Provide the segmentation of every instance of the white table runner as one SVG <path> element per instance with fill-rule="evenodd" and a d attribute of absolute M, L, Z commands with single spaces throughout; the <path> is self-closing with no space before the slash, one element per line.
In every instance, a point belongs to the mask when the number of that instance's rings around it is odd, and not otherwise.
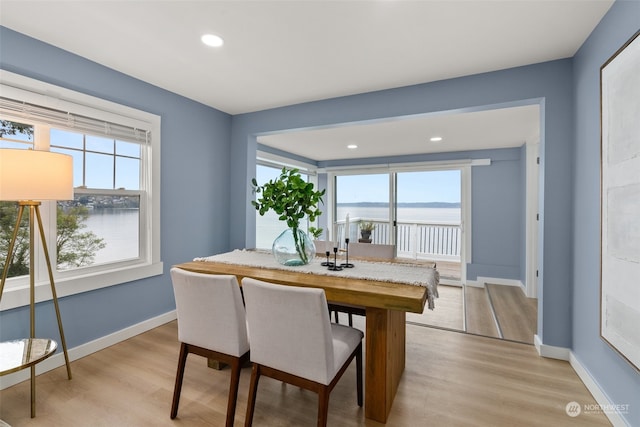
<path fill-rule="evenodd" d="M 270 252 L 254 250 L 234 250 L 234 251 L 206 257 L 195 258 L 194 261 L 215 262 L 242 265 L 261 268 L 286 270 L 302 273 L 363 279 L 372 279 L 389 282 L 407 284 L 427 287 L 428 295 L 428 306 L 431 310 L 435 307 L 434 299 L 438 297 L 437 287 L 439 283 L 439 272 L 434 268 L 416 264 L 409 264 L 375 261 L 353 260 L 354 267 L 344 269 L 340 271 L 331 271 L 320 264 L 327 258 L 315 257 L 309 265 L 299 266 L 285 266 L 278 263 Z M 338 259 L 339 264 L 342 259 Z"/>

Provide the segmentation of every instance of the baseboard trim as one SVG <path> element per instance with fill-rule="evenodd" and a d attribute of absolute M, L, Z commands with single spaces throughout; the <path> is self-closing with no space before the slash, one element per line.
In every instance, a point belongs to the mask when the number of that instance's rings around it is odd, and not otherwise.
<path fill-rule="evenodd" d="M 511 279 L 497 278 L 478 276 L 475 281 L 467 280 L 466 285 L 468 286 L 479 287 L 484 288 L 486 284 L 492 284 L 508 286 L 513 286 L 520 287 L 522 291 L 526 294 L 524 285 L 521 280 Z"/>
<path fill-rule="evenodd" d="M 573 352 L 570 352 L 570 357 L 569 362 L 571 366 L 597 402 L 599 406 L 598 411 L 602 411 L 612 424 L 615 427 L 628 427 L 629 425 L 625 420 L 622 415 L 614 410 L 607 410 L 607 408 L 615 408 L 616 406 L 610 400 L 606 394 Z"/>
<path fill-rule="evenodd" d="M 596 410 L 601 411 L 607 417 L 614 427 L 628 427 L 629 425 L 622 416 L 622 415 L 615 411 L 606 409 L 615 407 L 595 380 L 571 350 L 567 348 L 551 346 L 542 344 L 540 337 L 536 334 L 534 337 L 534 343 L 539 355 L 545 357 L 568 361 L 570 365 L 587 388 L 594 398 L 599 406 Z M 583 403 L 583 410 L 589 410 L 589 408 L 585 408 Z"/>
<path fill-rule="evenodd" d="M 485 283 L 483 282 L 468 280 L 465 282 L 465 286 L 481 288 L 483 288 L 485 287 Z"/>
<path fill-rule="evenodd" d="M 569 361 L 571 352 L 568 348 L 552 346 L 543 344 L 538 334 L 534 334 L 534 344 L 537 351 L 540 356 L 550 358 L 567 361 Z"/>
<path fill-rule="evenodd" d="M 478 276 L 476 280 L 485 284 L 493 284 L 507 286 L 513 286 L 520 287 L 524 291 L 525 289 L 524 284 L 519 280 L 513 279 L 495 278 Z"/>
<path fill-rule="evenodd" d="M 67 350 L 71 362 L 101 350 L 125 340 L 155 328 L 176 319 L 176 311 L 174 310 L 152 318 L 92 341 Z M 60 347 L 58 351 L 54 356 L 36 365 L 36 374 L 38 375 L 59 367 L 65 365 L 64 356 Z M 30 378 L 29 369 L 26 369 L 0 378 L 0 391 Z"/>

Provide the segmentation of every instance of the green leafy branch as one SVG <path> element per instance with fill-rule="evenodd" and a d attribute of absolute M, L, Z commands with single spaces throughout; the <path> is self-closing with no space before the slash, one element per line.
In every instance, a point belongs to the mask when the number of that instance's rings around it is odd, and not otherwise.
<path fill-rule="evenodd" d="M 254 193 L 261 196 L 250 202 L 262 216 L 272 209 L 278 216 L 279 220 L 284 221 L 293 232 L 296 249 L 302 260 L 307 262 L 304 246 L 304 241 L 300 243 L 298 235 L 299 222 L 306 216 L 310 222 L 314 222 L 322 213 L 317 205 L 323 202 L 322 196 L 325 194 L 325 190 L 320 191 L 314 189 L 314 184 L 304 180 L 297 169 L 288 170 L 283 168 L 279 177 L 259 186 L 255 178 L 252 179 L 252 186 Z"/>

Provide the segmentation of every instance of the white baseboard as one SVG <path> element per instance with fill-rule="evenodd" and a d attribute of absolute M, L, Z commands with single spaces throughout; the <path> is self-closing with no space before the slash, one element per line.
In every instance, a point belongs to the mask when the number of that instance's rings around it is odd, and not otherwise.
<path fill-rule="evenodd" d="M 543 344 L 538 334 L 534 334 L 534 344 L 539 355 L 544 357 L 562 360 L 569 361 L 571 352 L 568 348 L 552 346 Z"/>
<path fill-rule="evenodd" d="M 500 285 L 509 286 L 513 286 L 520 287 L 524 291 L 525 289 L 524 284 L 519 280 L 514 279 L 494 278 L 478 276 L 477 279 L 478 282 Z"/>
<path fill-rule="evenodd" d="M 542 344 L 540 337 L 536 334 L 534 337 L 534 343 L 539 355 L 545 357 L 568 361 L 571 366 L 597 402 L 600 408 L 614 408 L 610 400 L 590 374 L 588 370 L 583 366 L 572 351 L 567 348 L 551 346 Z M 622 416 L 616 411 L 602 411 L 607 417 L 614 427 L 627 427 L 628 425 Z"/>
<path fill-rule="evenodd" d="M 483 288 L 485 287 L 485 283 L 483 282 L 468 280 L 465 282 L 465 286 L 472 287 Z"/>
<path fill-rule="evenodd" d="M 73 348 L 67 350 L 70 361 L 76 360 L 130 338 L 176 319 L 176 311 L 174 310 L 166 313 L 100 338 Z M 58 351 L 55 355 L 36 365 L 36 373 L 37 375 L 65 365 L 64 355 L 60 344 Z M 29 379 L 29 370 L 26 369 L 0 378 L 0 390 L 4 389 Z"/>
<path fill-rule="evenodd" d="M 499 278 L 495 278 L 478 276 L 475 281 L 469 280 L 465 283 L 468 286 L 479 287 L 484 288 L 486 284 L 492 284 L 508 286 L 516 286 L 521 288 L 525 293 L 525 286 L 520 280 Z"/>
<path fill-rule="evenodd" d="M 581 363 L 572 351 L 571 351 L 569 362 L 572 367 L 597 402 L 600 408 L 615 408 L 616 406 L 610 401 L 608 397 L 593 378 L 589 372 Z M 607 417 L 614 427 L 628 427 L 629 425 L 621 415 L 614 410 L 604 410 L 603 412 Z"/>

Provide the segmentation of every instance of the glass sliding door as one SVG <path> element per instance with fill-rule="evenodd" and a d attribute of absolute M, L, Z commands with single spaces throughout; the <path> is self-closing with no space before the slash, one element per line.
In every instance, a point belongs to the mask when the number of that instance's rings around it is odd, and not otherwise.
<path fill-rule="evenodd" d="M 390 219 L 390 186 L 388 173 L 376 173 L 374 174 L 348 175 L 336 175 L 335 190 L 335 208 L 334 215 L 335 221 L 333 233 L 334 238 L 338 238 L 341 242 L 340 247 L 344 247 L 346 215 L 349 215 L 349 237 L 351 242 L 357 242 L 361 237 L 360 230 L 362 223 L 371 222 L 374 227 L 370 237 L 372 243 L 383 244 L 391 243 L 392 229 Z"/>
<path fill-rule="evenodd" d="M 397 172 L 396 177 L 396 227 L 397 257 L 436 261 L 440 267 L 447 265 L 447 275 L 459 279 L 462 245 L 463 246 L 461 220 L 462 207 L 461 186 L 461 170 L 441 170 L 406 172 Z M 454 271 L 450 272 L 451 267 Z"/>

